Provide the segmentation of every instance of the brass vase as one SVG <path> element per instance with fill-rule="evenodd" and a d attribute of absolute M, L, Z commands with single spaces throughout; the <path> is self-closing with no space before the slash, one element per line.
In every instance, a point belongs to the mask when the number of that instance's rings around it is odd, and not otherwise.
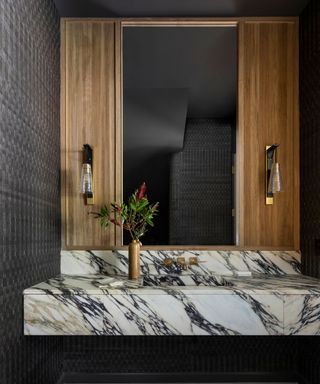
<path fill-rule="evenodd" d="M 137 240 L 132 240 L 132 241 L 129 245 L 129 279 L 138 279 L 140 276 L 140 242 Z"/>

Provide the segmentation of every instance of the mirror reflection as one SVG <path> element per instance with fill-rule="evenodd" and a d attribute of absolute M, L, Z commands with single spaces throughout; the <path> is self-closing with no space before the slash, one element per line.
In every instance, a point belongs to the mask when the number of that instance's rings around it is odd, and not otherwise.
<path fill-rule="evenodd" d="M 123 154 L 124 158 L 123 181 L 123 196 L 125 200 L 141 182 L 145 181 L 148 188 L 147 193 L 150 201 L 160 201 L 159 214 L 155 220 L 155 226 L 145 236 L 143 245 L 227 245 L 234 244 L 235 233 L 233 212 L 234 204 L 234 175 L 232 171 L 236 148 L 235 132 L 236 126 L 237 62 L 237 27 L 133 27 L 125 27 L 123 34 Z M 124 237 L 124 243 L 128 244 L 128 239 Z"/>

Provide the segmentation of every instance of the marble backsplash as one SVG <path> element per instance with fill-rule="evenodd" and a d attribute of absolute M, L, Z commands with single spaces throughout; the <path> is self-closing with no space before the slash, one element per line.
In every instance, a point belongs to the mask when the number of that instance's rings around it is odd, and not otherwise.
<path fill-rule="evenodd" d="M 227 276 L 232 276 L 237 271 L 250 271 L 256 274 L 264 274 L 276 276 L 291 275 L 296 275 L 301 273 L 301 256 L 299 252 L 291 251 L 184 251 L 164 251 L 160 250 L 152 251 L 145 250 L 141 252 L 141 272 L 143 275 L 156 274 L 170 274 L 179 272 L 177 266 L 167 267 L 164 265 L 163 260 L 168 257 L 175 259 L 179 256 L 183 256 L 187 259 L 192 256 L 197 256 L 200 262 L 198 266 L 194 266 L 190 267 L 188 273 L 207 274 L 215 274 Z M 128 252 L 123 250 L 119 251 L 69 251 L 61 250 L 61 273 L 69 275 L 107 274 L 116 275 L 127 275 L 128 267 Z"/>

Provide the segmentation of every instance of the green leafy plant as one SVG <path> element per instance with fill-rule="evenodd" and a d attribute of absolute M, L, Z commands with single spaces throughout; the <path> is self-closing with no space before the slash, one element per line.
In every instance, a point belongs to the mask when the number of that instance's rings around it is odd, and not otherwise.
<path fill-rule="evenodd" d="M 94 213 L 96 218 L 100 219 L 101 227 L 107 228 L 110 223 L 123 228 L 123 229 L 128 231 L 133 241 L 134 240 L 139 240 L 147 231 L 148 226 L 152 227 L 154 226 L 153 219 L 157 215 L 159 203 L 151 204 L 146 195 L 146 184 L 142 183 L 140 187 L 130 196 L 127 203 L 111 203 L 110 208 L 103 206 L 99 212 Z"/>

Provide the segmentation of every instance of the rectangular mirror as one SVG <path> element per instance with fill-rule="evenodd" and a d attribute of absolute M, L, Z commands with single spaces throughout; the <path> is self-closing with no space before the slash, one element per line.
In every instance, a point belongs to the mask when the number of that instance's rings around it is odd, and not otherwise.
<path fill-rule="evenodd" d="M 234 245 L 236 236 L 235 213 L 235 166 L 234 162 L 236 150 L 237 62 L 237 26 L 154 26 L 124 26 L 123 33 L 123 195 L 124 200 L 145 180 L 147 187 L 147 195 L 151 202 L 160 201 L 159 214 L 155 220 L 155 227 L 149 230 L 143 240 L 144 245 Z M 124 244 L 128 243 L 128 238 L 124 237 Z"/>

